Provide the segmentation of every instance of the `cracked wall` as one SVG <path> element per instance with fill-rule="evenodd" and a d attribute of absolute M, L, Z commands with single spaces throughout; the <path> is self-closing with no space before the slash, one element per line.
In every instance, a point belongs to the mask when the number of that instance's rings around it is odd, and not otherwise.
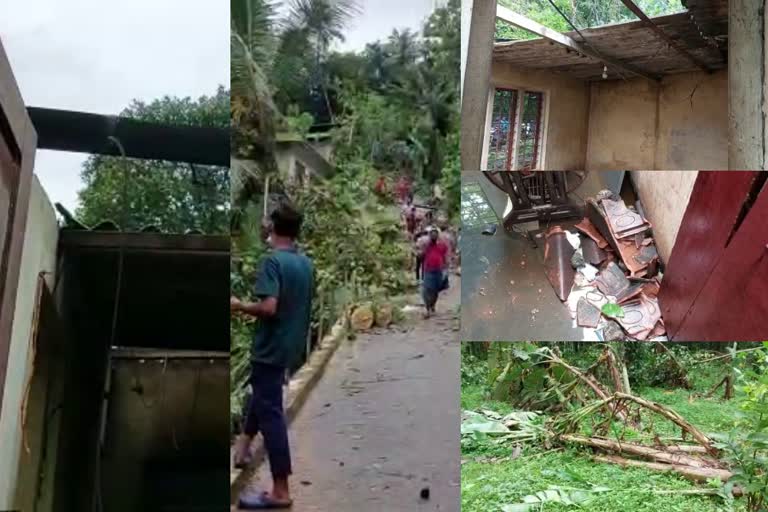
<path fill-rule="evenodd" d="M 668 75 L 657 85 L 643 79 L 620 81 L 592 82 L 590 93 L 589 135 L 586 162 L 588 170 L 646 169 L 663 170 L 694 169 L 728 169 L 728 80 L 726 70 L 711 73 L 697 72 Z"/>

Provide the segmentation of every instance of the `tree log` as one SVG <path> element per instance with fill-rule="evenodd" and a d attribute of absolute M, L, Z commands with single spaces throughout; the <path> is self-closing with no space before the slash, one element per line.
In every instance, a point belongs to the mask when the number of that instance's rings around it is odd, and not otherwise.
<path fill-rule="evenodd" d="M 704 482 L 710 479 L 719 479 L 724 483 L 732 477 L 732 473 L 726 470 L 711 468 L 698 468 L 682 465 L 677 465 L 643 461 L 633 460 L 614 455 L 607 456 L 594 456 L 593 460 L 599 462 L 617 464 L 624 467 L 638 467 L 656 471 L 677 473 L 689 480 L 696 482 Z"/>
<path fill-rule="evenodd" d="M 563 435 L 559 438 L 564 441 L 593 447 L 606 450 L 643 457 L 655 461 L 662 462 L 674 465 L 680 465 L 689 466 L 697 468 L 708 468 L 719 463 L 715 460 L 710 460 L 706 461 L 681 453 L 671 453 L 667 451 L 651 447 L 633 443 L 622 443 L 612 440 L 597 438 L 588 438 L 580 436 L 570 435 Z"/>

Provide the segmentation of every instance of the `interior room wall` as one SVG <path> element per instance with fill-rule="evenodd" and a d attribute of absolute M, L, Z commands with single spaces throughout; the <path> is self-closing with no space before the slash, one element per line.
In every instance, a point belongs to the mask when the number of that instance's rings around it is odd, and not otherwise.
<path fill-rule="evenodd" d="M 548 170 L 584 169 L 587 143 L 587 133 L 589 106 L 589 88 L 587 83 L 569 78 L 552 72 L 519 68 L 498 62 L 493 62 L 491 87 L 524 88 L 535 91 L 542 91 L 546 93 L 548 107 L 546 112 L 544 142 L 545 152 L 542 168 Z M 491 120 L 486 119 L 486 134 Z"/>

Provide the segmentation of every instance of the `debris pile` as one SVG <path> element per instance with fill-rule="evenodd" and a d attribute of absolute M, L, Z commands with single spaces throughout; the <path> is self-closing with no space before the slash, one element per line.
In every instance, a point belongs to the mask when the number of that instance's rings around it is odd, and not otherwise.
<path fill-rule="evenodd" d="M 567 303 L 578 326 L 596 329 L 598 339 L 604 341 L 645 340 L 664 340 L 665 330 L 657 298 L 660 288 L 659 257 L 651 231 L 651 224 L 644 216 L 641 209 L 626 206 L 623 200 L 615 196 L 609 191 L 602 191 L 595 197 L 587 200 L 584 218 L 570 231 L 560 226 L 553 226 L 545 232 L 545 249 L 544 262 L 548 278 L 560 300 Z"/>
<path fill-rule="evenodd" d="M 519 410 L 503 417 L 491 411 L 463 411 L 462 416 L 462 437 L 481 434 L 494 437 L 494 442 L 535 443 L 544 447 L 577 446 L 588 449 L 593 459 L 597 461 L 664 472 L 673 472 L 693 481 L 702 482 L 712 479 L 729 480 L 734 474 L 722 458 L 715 442 L 679 413 L 664 405 L 633 394 L 625 366 L 612 347 L 607 345 L 590 366 L 583 369 L 566 360 L 556 348 L 540 347 L 516 356 L 496 380 L 496 386 L 504 387 L 509 401 Z M 665 422 L 673 424 L 680 434 L 675 437 L 661 437 L 654 426 Z"/>

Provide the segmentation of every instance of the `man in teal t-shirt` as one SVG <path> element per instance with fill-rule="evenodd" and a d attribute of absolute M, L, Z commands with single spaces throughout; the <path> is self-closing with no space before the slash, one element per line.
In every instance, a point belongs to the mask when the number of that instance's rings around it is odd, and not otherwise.
<path fill-rule="evenodd" d="M 250 443 L 255 435 L 261 431 L 269 460 L 273 481 L 273 491 L 241 496 L 238 504 L 241 509 L 287 508 L 291 506 L 288 478 L 292 472 L 286 422 L 283 407 L 282 387 L 287 370 L 295 367 L 303 353 L 310 326 L 313 279 L 313 267 L 310 259 L 298 251 L 295 242 L 300 230 L 302 219 L 301 214 L 285 202 L 271 214 L 271 231 L 269 242 L 273 250 L 262 262 L 255 283 L 254 294 L 260 301 L 247 304 L 235 298 L 231 298 L 231 310 L 258 317 L 260 322 L 253 340 L 251 355 L 251 378 L 252 396 L 246 412 L 243 433 L 239 438 L 235 466 L 243 466 L 248 463 Z"/>

